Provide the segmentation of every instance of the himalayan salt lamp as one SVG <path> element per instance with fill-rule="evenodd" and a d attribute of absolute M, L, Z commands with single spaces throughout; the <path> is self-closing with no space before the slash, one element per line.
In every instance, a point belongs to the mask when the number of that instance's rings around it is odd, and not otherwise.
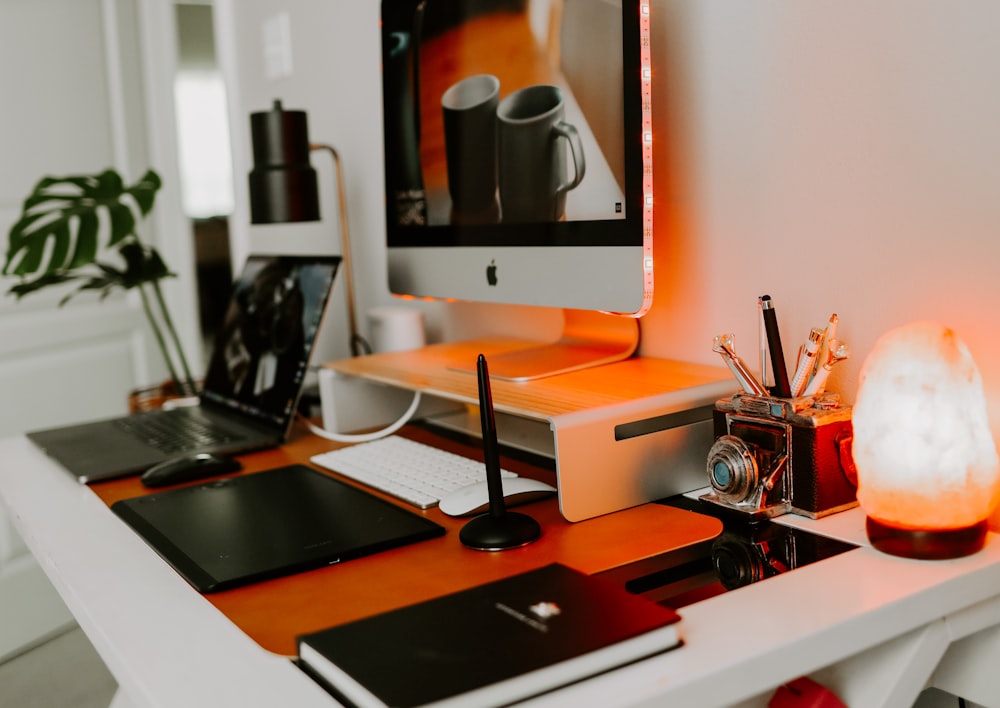
<path fill-rule="evenodd" d="M 867 515 L 867 534 L 873 546 L 893 555 L 930 559 L 952 558 L 974 553 L 984 546 L 989 517 L 1000 500 L 1000 464 L 988 423 L 981 376 L 965 344 L 948 328 L 934 322 L 915 322 L 887 332 L 878 341 L 862 367 L 853 415 L 853 456 L 857 468 L 859 504 Z"/>

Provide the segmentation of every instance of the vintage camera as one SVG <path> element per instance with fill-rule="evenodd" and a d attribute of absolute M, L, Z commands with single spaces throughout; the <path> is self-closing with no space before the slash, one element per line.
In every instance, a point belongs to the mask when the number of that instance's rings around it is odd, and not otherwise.
<path fill-rule="evenodd" d="M 728 508 L 744 512 L 755 519 L 769 518 L 789 512 L 816 518 L 856 505 L 857 478 L 851 455 L 852 428 L 850 407 L 841 405 L 837 394 L 792 399 L 737 394 L 717 401 L 712 414 L 716 439 L 708 454 L 707 471 L 712 490 L 702 498 Z"/>

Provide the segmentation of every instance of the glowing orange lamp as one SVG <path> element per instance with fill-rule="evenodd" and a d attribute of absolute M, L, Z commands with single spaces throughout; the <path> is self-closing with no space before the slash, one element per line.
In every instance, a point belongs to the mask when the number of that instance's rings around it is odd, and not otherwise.
<path fill-rule="evenodd" d="M 900 327 L 883 335 L 863 364 L 853 415 L 853 454 L 858 476 L 858 500 L 867 515 L 867 534 L 873 546 L 890 554 L 923 559 L 951 558 L 972 554 L 984 546 L 989 517 L 1000 500 L 1000 462 L 989 427 L 981 376 L 966 346 L 952 330 L 937 323 L 922 321 Z"/>

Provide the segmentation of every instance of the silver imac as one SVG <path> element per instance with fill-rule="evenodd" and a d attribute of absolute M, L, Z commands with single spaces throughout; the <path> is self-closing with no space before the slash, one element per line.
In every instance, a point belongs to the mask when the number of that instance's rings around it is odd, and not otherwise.
<path fill-rule="evenodd" d="M 562 340 L 523 352 L 508 363 L 491 361 L 491 372 L 503 378 L 527 379 L 630 356 L 638 340 L 637 318 L 649 308 L 652 296 L 652 191 L 648 0 L 381 0 L 385 187 L 389 287 L 397 295 L 564 308 L 567 323 Z"/>

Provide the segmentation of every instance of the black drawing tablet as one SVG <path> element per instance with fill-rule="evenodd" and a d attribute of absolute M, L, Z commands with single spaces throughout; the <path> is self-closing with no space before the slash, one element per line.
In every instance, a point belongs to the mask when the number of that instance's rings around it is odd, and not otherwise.
<path fill-rule="evenodd" d="M 116 502 L 110 508 L 201 593 L 209 593 L 347 560 L 444 534 L 443 526 L 303 465 L 290 466 Z"/>

